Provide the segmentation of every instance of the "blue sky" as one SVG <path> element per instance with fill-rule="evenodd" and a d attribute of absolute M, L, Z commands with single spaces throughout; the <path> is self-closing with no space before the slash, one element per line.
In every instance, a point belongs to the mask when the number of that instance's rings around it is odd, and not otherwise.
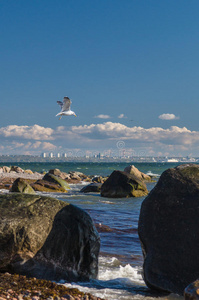
<path fill-rule="evenodd" d="M 151 155 L 188 155 L 199 156 L 199 131 L 198 126 L 199 96 L 198 80 L 199 76 L 199 18 L 199 1 L 155 0 L 61 0 L 57 1 L 37 0 L 0 0 L 1 45 L 0 50 L 1 79 L 0 88 L 1 109 L 0 114 L 0 154 L 39 154 L 43 152 L 92 151 L 117 151 L 119 143 L 128 153 Z M 65 95 L 72 99 L 72 108 L 78 117 L 64 117 L 60 120 L 54 116 L 61 110 L 55 101 L 62 100 Z"/>

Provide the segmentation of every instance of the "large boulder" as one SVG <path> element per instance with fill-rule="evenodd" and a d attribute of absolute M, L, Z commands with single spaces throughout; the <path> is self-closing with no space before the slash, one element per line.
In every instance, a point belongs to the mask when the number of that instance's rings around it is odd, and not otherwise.
<path fill-rule="evenodd" d="M 149 193 L 144 182 L 140 180 L 135 176 L 127 173 L 125 172 L 114 170 L 111 174 L 107 180 L 102 184 L 101 189 L 101 196 L 104 197 L 114 198 L 133 197 L 140 197 L 145 196 Z"/>
<path fill-rule="evenodd" d="M 166 170 L 161 176 L 156 186 L 145 199 L 142 204 L 140 213 L 138 231 L 142 247 L 144 257 L 143 272 L 145 281 L 148 287 L 155 289 L 181 294 L 187 285 L 199 278 L 199 257 L 198 253 L 199 245 L 199 165 L 188 164 Z"/>
<path fill-rule="evenodd" d="M 49 173 L 46 173 L 43 178 L 38 180 L 32 184 L 31 183 L 32 188 L 36 191 L 45 192 L 67 192 L 70 188 L 67 182 L 61 178 L 53 174 Z"/>
<path fill-rule="evenodd" d="M 30 186 L 28 182 L 25 182 L 27 181 L 21 178 L 17 178 L 13 183 L 12 188 L 11 186 L 10 192 L 16 192 L 30 194 L 35 194 L 35 193 L 34 189 Z"/>
<path fill-rule="evenodd" d="M 67 192 L 66 190 L 59 185 L 55 183 L 43 180 L 44 179 L 40 179 L 35 182 L 31 184 L 32 188 L 36 191 L 43 192 L 50 192 L 63 193 Z"/>
<path fill-rule="evenodd" d="M 0 272 L 16 273 L 33 277 L 58 281 L 62 279 L 69 281 L 86 280 L 97 277 L 98 265 L 98 258 L 100 243 L 99 236 L 91 218 L 85 211 L 75 206 L 59 200 L 48 197 L 44 197 L 36 195 L 32 195 L 12 193 L 8 194 L 0 195 L 0 220 Z"/>
<path fill-rule="evenodd" d="M 70 188 L 67 182 L 61 178 L 59 178 L 59 177 L 49 173 L 48 173 L 44 175 L 43 179 L 44 181 L 48 181 L 59 185 L 67 191 L 69 188 L 70 190 Z"/>
<path fill-rule="evenodd" d="M 151 181 L 151 177 L 148 175 L 140 171 L 133 165 L 131 165 L 127 166 L 124 170 L 124 172 L 128 173 L 137 177 L 138 179 L 143 180 L 149 182 Z"/>
<path fill-rule="evenodd" d="M 52 174 L 59 177 L 63 179 L 67 178 L 68 180 L 69 177 L 67 173 L 63 172 L 56 168 L 57 169 L 50 169 L 48 173 L 51 174 Z"/>

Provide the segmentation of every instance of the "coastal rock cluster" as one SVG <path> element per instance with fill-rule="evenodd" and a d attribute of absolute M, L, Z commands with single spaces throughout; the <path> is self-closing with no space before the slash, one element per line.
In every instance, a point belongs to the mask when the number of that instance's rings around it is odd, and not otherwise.
<path fill-rule="evenodd" d="M 154 188 L 145 199 L 142 203 L 139 220 L 138 231 L 142 247 L 144 258 L 143 271 L 144 275 L 144 279 L 148 287 L 161 291 L 166 291 L 182 295 L 186 286 L 199 278 L 199 256 L 198 256 L 199 242 L 199 165 L 189 164 L 169 169 L 163 172 L 158 182 Z M 192 284 L 186 292 L 186 299 L 194 299 L 194 295 L 190 296 L 190 291 L 195 289 L 195 299 L 198 299 L 199 286 L 197 281 L 197 285 Z"/>
<path fill-rule="evenodd" d="M 146 196 L 148 193 L 145 182 L 151 181 L 151 177 L 141 172 L 133 166 L 129 166 L 123 171 L 113 171 L 110 176 L 102 177 L 104 176 L 88 176 L 80 172 L 71 171 L 67 173 L 63 172 L 58 169 L 51 169 L 47 174 L 34 173 L 30 170 L 24 170 L 16 166 L 12 166 L 11 168 L 5 166 L 0 168 L 0 188 L 8 189 L 12 192 L 20 192 L 22 193 L 33 194 L 38 191 L 41 192 L 57 192 L 66 193 L 70 188 L 69 184 L 73 183 L 88 182 L 88 184 L 82 188 L 80 192 L 85 193 L 93 192 L 96 193 L 100 193 L 102 197 L 116 198 L 129 197 L 139 197 Z"/>
<path fill-rule="evenodd" d="M 10 189 L 12 185 L 17 178 L 21 178 L 25 180 L 29 184 L 30 184 L 35 191 L 48 192 L 66 192 L 69 188 L 68 183 L 78 183 L 82 181 L 90 182 L 92 181 L 92 177 L 86 175 L 80 172 L 76 172 L 72 171 L 68 173 L 62 172 L 58 169 L 49 170 L 48 174 L 33 172 L 30 170 L 24 170 L 17 166 L 8 167 L 4 166 L 0 168 L 0 189 Z"/>

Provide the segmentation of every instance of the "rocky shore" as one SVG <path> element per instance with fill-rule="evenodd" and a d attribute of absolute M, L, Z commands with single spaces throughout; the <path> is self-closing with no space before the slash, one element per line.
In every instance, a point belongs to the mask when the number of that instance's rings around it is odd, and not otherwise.
<path fill-rule="evenodd" d="M 84 293 L 75 288 L 75 289 L 71 288 L 67 288 L 63 285 L 57 284 L 53 282 L 45 280 L 42 280 L 34 278 L 28 278 L 25 276 L 15 274 L 13 275 L 9 273 L 3 273 L 5 274 L 0 273 L 0 300 L 5 300 L 9 299 L 16 300 L 38 300 L 42 299 L 49 300 L 67 300 L 65 299 L 72 300 L 103 300 L 100 298 L 92 295 L 88 293 Z"/>
<path fill-rule="evenodd" d="M 108 177 L 98 176 L 88 176 L 80 172 L 71 171 L 67 173 L 63 172 L 58 169 L 52 169 L 45 173 L 32 172 L 31 170 L 24 170 L 17 166 L 10 167 L 6 166 L 0 167 L 0 189 L 6 189 L 12 192 L 34 193 L 34 191 L 43 192 L 51 192 L 49 193 L 58 192 L 67 192 L 70 188 L 69 184 L 75 184 L 83 182 L 87 182 L 89 184 L 80 191 L 84 193 L 95 192 L 100 193 L 102 197 L 117 198 L 142 197 L 147 195 L 148 191 L 145 183 L 152 181 L 151 177 L 141 172 L 131 164 L 123 170 L 125 171 L 113 171 Z"/>
<path fill-rule="evenodd" d="M 88 280 L 97 276 L 98 265 L 99 243 L 98 232 L 104 230 L 101 227 L 97 229 L 84 211 L 72 205 L 53 198 L 40 196 L 36 191 L 49 192 L 63 192 L 67 193 L 70 188 L 69 184 L 73 183 L 88 182 L 87 189 L 95 187 L 102 197 L 101 188 L 105 186 L 108 197 L 139 197 L 148 193 L 144 182 L 152 179 L 145 177 L 135 168 L 131 166 L 125 171 L 114 171 L 109 177 L 95 176 L 88 176 L 79 172 L 72 172 L 66 173 L 54 168 L 45 174 L 22 169 L 16 166 L 8 167 L 0 167 L 0 187 L 1 191 L 0 200 L 0 300 L 8 299 L 19 300 L 23 299 L 30 300 L 44 299 L 51 300 L 73 299 L 78 300 L 100 300 L 100 298 L 81 292 L 76 289 L 69 289 L 53 282 L 62 279 L 68 282 L 78 280 Z M 117 184 L 117 190 L 113 193 L 115 180 Z M 4 189 L 8 189 L 11 193 L 4 193 Z M 105 184 L 108 178 L 108 189 Z M 120 186 L 120 177 L 122 181 Z"/>

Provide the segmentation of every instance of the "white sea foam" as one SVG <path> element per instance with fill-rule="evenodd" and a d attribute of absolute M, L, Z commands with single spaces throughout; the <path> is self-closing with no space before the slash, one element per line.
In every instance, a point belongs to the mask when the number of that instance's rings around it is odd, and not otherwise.
<path fill-rule="evenodd" d="M 0 189 L 0 193 L 5 194 L 5 193 L 9 193 L 9 190 L 5 189 Z"/>
<path fill-rule="evenodd" d="M 114 202 L 107 200 L 101 200 L 98 202 L 109 204 L 116 204 Z"/>
<path fill-rule="evenodd" d="M 149 171 L 145 174 L 153 177 L 160 177 L 160 175 L 158 174 L 153 173 L 150 171 Z"/>
<path fill-rule="evenodd" d="M 122 266 L 120 261 L 115 257 L 111 257 L 99 256 L 99 274 L 97 280 L 91 280 L 90 282 L 82 283 L 63 284 L 69 287 L 75 287 L 84 292 L 88 292 L 94 295 L 105 299 L 116 300 L 127 300 L 132 299 L 136 292 L 132 292 L 134 288 L 138 286 L 145 287 L 144 281 L 141 276 L 140 268 L 136 267 L 133 267 L 128 264 L 124 266 Z M 139 295 L 136 299 L 139 299 Z"/>
<path fill-rule="evenodd" d="M 141 275 L 141 269 L 137 267 L 133 267 L 128 264 L 124 266 L 122 266 L 120 262 L 117 258 L 113 257 L 109 258 L 105 257 L 100 257 L 99 260 L 99 274 L 98 279 L 101 280 L 111 280 L 117 278 L 121 279 L 123 278 L 128 279 L 135 283 L 140 284 L 144 284 L 144 282 Z M 126 281 L 122 279 L 123 283 Z"/>

